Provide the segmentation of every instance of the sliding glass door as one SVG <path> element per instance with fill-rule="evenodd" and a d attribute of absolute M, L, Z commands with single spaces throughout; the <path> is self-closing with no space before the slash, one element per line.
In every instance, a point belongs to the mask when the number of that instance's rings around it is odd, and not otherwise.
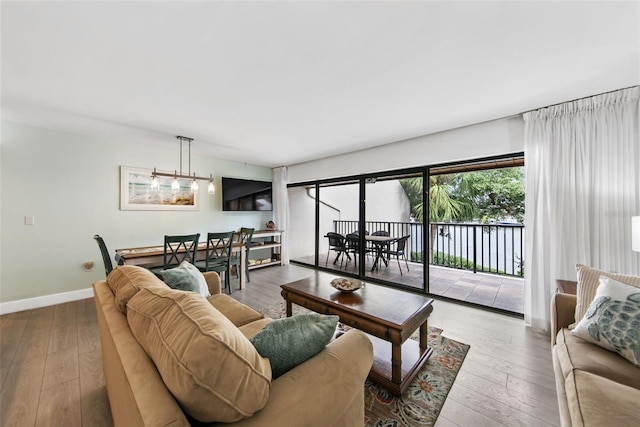
<path fill-rule="evenodd" d="M 522 219 L 524 213 L 523 160 L 521 155 L 454 164 L 417 168 L 289 185 L 291 227 L 289 233 L 292 261 L 328 270 L 340 275 L 358 277 L 365 280 L 517 313 L 522 313 L 523 299 L 523 276 L 522 253 L 524 238 Z"/>
<path fill-rule="evenodd" d="M 393 283 L 399 286 L 421 290 L 425 290 L 425 275 L 422 261 L 423 245 L 423 235 L 422 212 L 423 198 L 422 173 L 410 173 L 397 175 L 368 177 L 365 181 L 365 194 L 366 260 L 366 267 L 363 272 L 367 280 L 374 279 Z"/>
<path fill-rule="evenodd" d="M 319 212 L 319 266 L 356 276 L 358 272 L 357 266 L 358 260 L 357 249 L 351 236 L 358 230 L 359 206 L 359 181 L 343 181 L 319 186 L 318 204 Z"/>

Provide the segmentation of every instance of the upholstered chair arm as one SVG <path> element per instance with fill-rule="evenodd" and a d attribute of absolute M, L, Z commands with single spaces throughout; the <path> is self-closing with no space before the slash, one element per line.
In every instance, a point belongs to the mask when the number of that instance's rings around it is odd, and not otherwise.
<path fill-rule="evenodd" d="M 575 309 L 577 301 L 576 295 L 561 293 L 556 293 L 553 297 L 551 305 L 551 342 L 552 346 L 555 345 L 557 333 L 563 328 L 567 327 L 575 322 Z"/>
<path fill-rule="evenodd" d="M 253 427 L 279 427 L 286 424 L 291 426 L 320 425 L 343 427 L 364 426 L 364 383 L 373 362 L 373 351 L 371 342 L 362 331 L 353 329 L 333 341 L 320 353 L 276 379 L 272 382 L 268 401 L 265 407 L 249 418 L 236 422 L 232 426 Z"/>
<path fill-rule="evenodd" d="M 216 272 L 211 271 L 209 272 L 204 272 L 203 274 L 207 283 L 208 288 L 211 295 L 221 294 L 221 280 L 219 274 Z"/>

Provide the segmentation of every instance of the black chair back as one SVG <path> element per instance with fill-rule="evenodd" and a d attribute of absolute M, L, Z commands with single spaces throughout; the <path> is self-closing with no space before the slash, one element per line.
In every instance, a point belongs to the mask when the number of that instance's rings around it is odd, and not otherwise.
<path fill-rule="evenodd" d="M 109 254 L 106 246 L 102 237 L 96 234 L 93 237 L 97 242 L 100 249 L 104 264 L 106 276 L 113 270 L 113 265 Z"/>
<path fill-rule="evenodd" d="M 358 234 L 354 233 L 349 233 L 345 238 L 345 244 L 347 249 L 357 251 L 359 244 L 360 238 Z"/>
<path fill-rule="evenodd" d="M 343 250 L 345 247 L 345 237 L 338 233 L 332 232 L 328 232 L 326 235 L 327 239 L 328 237 L 330 249 L 336 249 Z"/>
<path fill-rule="evenodd" d="M 397 242 L 396 252 L 400 253 L 404 253 L 406 244 L 410 236 L 407 235 L 400 238 Z"/>

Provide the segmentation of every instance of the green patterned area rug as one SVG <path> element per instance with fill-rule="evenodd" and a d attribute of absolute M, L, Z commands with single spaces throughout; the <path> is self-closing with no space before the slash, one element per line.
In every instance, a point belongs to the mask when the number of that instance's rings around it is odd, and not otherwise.
<path fill-rule="evenodd" d="M 418 374 L 402 397 L 393 396 L 387 390 L 368 380 L 365 384 L 365 427 L 397 427 L 430 426 L 434 425 L 454 381 L 468 351 L 470 346 L 445 337 L 441 335 L 442 330 L 430 326 L 429 337 L 429 344 L 434 350 L 428 361 Z M 285 316 L 285 306 L 283 302 L 257 310 L 267 317 L 280 318 Z M 293 305 L 293 315 L 308 312 L 304 308 Z M 418 339 L 416 333 L 411 339 Z"/>

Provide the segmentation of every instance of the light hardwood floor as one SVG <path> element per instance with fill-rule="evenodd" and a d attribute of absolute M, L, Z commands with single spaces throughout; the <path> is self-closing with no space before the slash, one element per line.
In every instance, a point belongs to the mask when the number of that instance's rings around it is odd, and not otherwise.
<path fill-rule="evenodd" d="M 92 298 L 64 304 L 0 316 L 0 426 L 113 426 L 102 373 L 100 347 L 95 308 Z M 521 319 L 436 300 L 429 324 L 443 329 L 445 336 L 472 345 L 470 350 L 435 426 L 560 426 L 548 337 L 533 332 L 525 327 Z M 313 274 L 311 269 L 295 266 L 254 269 L 250 274 L 251 281 L 244 290 L 234 290 L 232 297 L 258 308 L 282 301 L 279 285 Z"/>

